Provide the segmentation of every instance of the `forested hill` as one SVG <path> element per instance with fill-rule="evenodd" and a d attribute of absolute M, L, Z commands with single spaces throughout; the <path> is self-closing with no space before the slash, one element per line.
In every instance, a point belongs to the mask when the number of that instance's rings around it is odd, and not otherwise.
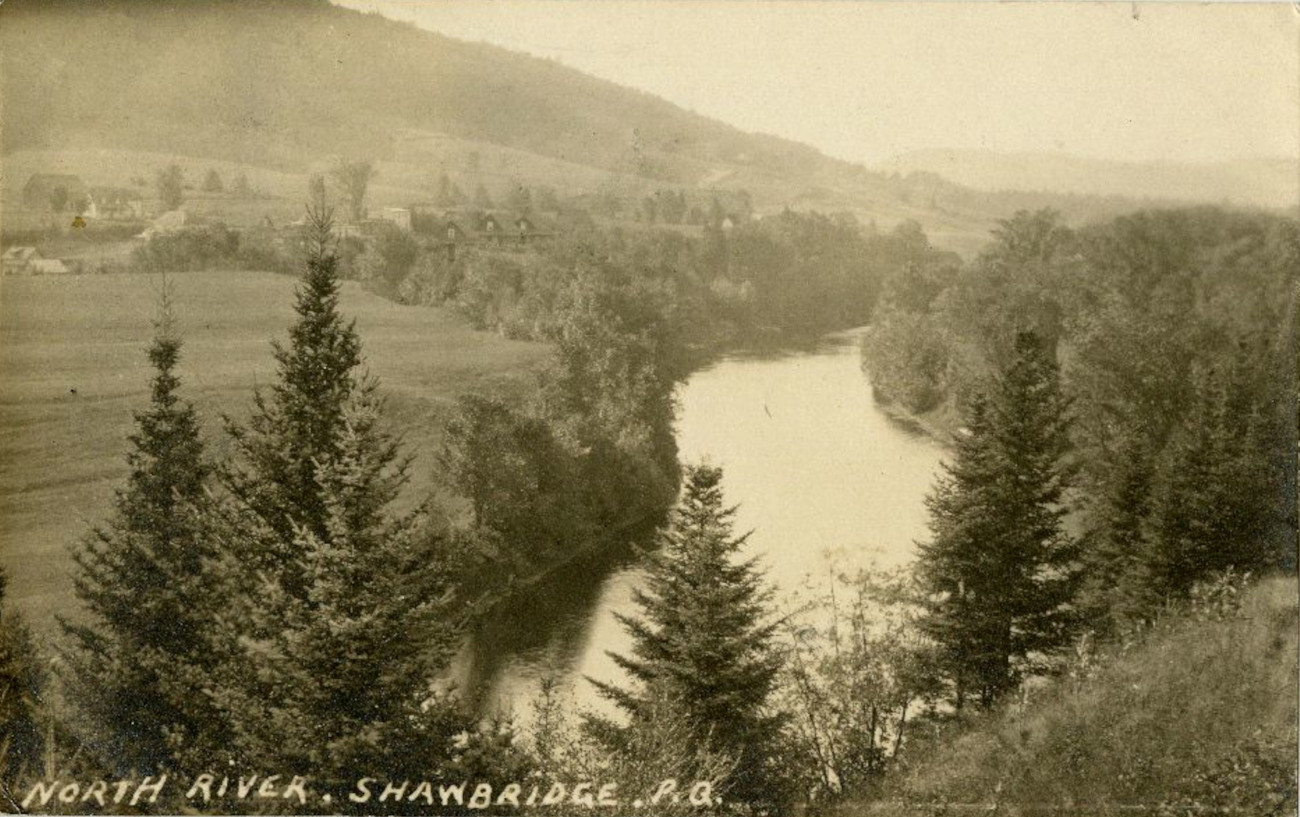
<path fill-rule="evenodd" d="M 500 187 L 509 184 L 547 184 L 569 194 L 609 192 L 636 198 L 664 187 L 749 193 L 758 209 L 846 210 L 885 226 L 915 218 L 939 246 L 971 251 L 984 241 L 995 219 L 1023 208 L 1056 207 L 1072 221 L 1113 216 L 1136 208 L 1134 200 L 1044 194 L 986 193 L 954 185 L 931 173 L 889 174 L 826 157 L 808 146 L 738 130 L 656 98 L 548 61 L 483 44 L 461 42 L 378 16 L 332 6 L 324 0 L 229 2 L 214 0 L 11 0 L 0 8 L 5 157 L 37 160 L 10 162 L 11 169 L 38 172 L 64 161 L 63 172 L 86 172 L 66 159 L 73 151 L 133 151 L 132 163 L 154 154 L 160 168 L 173 156 L 245 165 L 258 185 L 257 169 L 301 175 L 343 157 L 377 160 L 381 168 L 379 199 L 405 203 L 426 195 L 440 172 L 472 174 Z M 21 180 L 9 178 L 6 193 L 11 198 Z"/>

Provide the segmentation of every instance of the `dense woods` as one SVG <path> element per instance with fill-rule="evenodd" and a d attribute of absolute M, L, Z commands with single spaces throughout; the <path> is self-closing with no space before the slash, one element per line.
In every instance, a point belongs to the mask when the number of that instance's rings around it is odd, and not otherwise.
<path fill-rule="evenodd" d="M 1002 224 L 990 246 L 964 270 L 923 269 L 888 282 L 880 310 L 864 346 L 864 360 L 879 393 L 911 412 L 926 413 L 951 427 L 963 426 L 976 438 L 982 385 L 1008 368 L 1019 332 L 1034 332 L 1060 366 L 1061 390 L 1071 402 L 1068 461 L 1077 485 L 1056 504 L 1073 511 L 1082 529 L 1081 559 L 1089 566 L 1078 601 L 1092 625 L 1108 631 L 1142 621 L 1166 599 L 1185 597 L 1192 586 L 1223 570 L 1251 571 L 1295 564 L 1294 405 L 1295 338 L 1289 327 L 1296 295 L 1300 234 L 1293 219 L 1201 208 L 1144 212 L 1073 231 L 1053 212 L 1022 213 Z"/>
<path fill-rule="evenodd" d="M 451 504 L 422 497 L 397 512 L 411 460 L 386 425 L 382 384 L 365 373 L 364 340 L 337 305 L 342 274 L 363 268 L 319 208 L 308 218 L 293 325 L 273 350 L 276 380 L 255 395 L 249 421 L 223 423 L 228 446 L 207 452 L 175 368 L 184 347 L 165 294 L 148 358 L 153 368 L 150 403 L 137 412 L 126 478 L 109 519 L 77 544 L 77 594 L 88 615 L 66 622 L 54 678 L 12 613 L 0 618 L 1 772 L 20 792 L 60 775 L 202 775 L 216 768 L 301 770 L 332 811 L 372 812 L 379 804 L 347 798 L 358 780 L 380 772 L 400 781 L 469 780 L 496 786 L 598 778 L 640 792 L 668 778 L 708 781 L 704 789 L 662 803 L 666 814 L 702 806 L 745 815 L 834 807 L 863 798 L 902 797 L 925 755 L 958 741 L 1046 678 L 1078 676 L 1099 648 L 1123 650 L 1163 631 L 1175 610 L 1219 617 L 1248 574 L 1295 568 L 1293 315 L 1300 233 L 1290 219 L 1209 209 L 1148 212 L 1072 231 L 1051 211 L 1017 214 L 970 264 L 934 249 L 914 223 L 883 233 L 844 217 L 787 212 L 693 235 L 670 229 L 596 229 L 521 249 L 473 248 L 452 258 L 414 242 L 393 275 L 365 275 L 366 284 L 390 298 L 457 309 L 482 329 L 550 342 L 554 358 L 523 400 L 467 395 L 452 410 L 435 463 Z M 844 600 L 786 612 L 754 561 L 743 561 L 721 469 L 678 462 L 673 389 L 709 355 L 743 344 L 782 342 L 870 321 L 862 356 L 879 399 L 951 431 L 948 463 L 929 495 L 930 531 L 912 572 L 837 576 Z M 439 684 L 471 625 L 515 586 L 647 525 L 662 530 L 635 613 L 621 619 L 635 646 L 617 659 L 629 683 L 597 683 L 619 714 L 581 713 L 545 691 L 532 724 L 481 716 Z M 1246 744 L 1237 739 L 1224 750 L 1251 753 L 1250 785 L 1272 785 L 1286 740 Z M 383 798 L 383 811 L 429 811 L 434 799 L 413 784 Z M 318 810 L 288 799 L 272 807 Z"/>

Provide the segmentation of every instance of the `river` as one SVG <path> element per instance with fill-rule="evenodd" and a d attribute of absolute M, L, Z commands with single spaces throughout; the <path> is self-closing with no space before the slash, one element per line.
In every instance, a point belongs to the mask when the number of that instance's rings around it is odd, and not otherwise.
<path fill-rule="evenodd" d="M 733 355 L 693 374 L 679 390 L 678 440 L 683 464 L 705 462 L 723 467 L 727 503 L 737 505 L 737 532 L 753 530 L 746 549 L 757 556 L 783 601 L 800 588 L 816 588 L 834 568 L 902 565 L 912 558 L 915 540 L 925 535 L 924 495 L 930 488 L 943 453 L 938 444 L 885 414 L 873 401 L 868 380 L 859 367 L 858 330 L 827 336 L 813 349 L 797 352 Z M 554 678 L 562 695 L 581 706 L 607 708 L 583 676 L 618 681 L 621 673 L 605 651 L 626 652 L 630 644 L 614 613 L 636 613 L 632 594 L 645 578 L 636 544 L 629 544 L 574 563 L 517 599 L 472 637 L 472 668 L 460 680 L 486 708 L 509 709 L 526 722 L 544 677 Z"/>

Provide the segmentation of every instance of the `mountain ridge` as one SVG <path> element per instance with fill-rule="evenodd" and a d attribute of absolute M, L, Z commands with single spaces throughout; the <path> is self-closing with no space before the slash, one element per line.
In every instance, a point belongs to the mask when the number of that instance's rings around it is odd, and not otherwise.
<path fill-rule="evenodd" d="M 224 2 L 220 0 L 96 0 L 12 0 L 0 7 L 0 94 L 4 99 L 4 200 L 12 203 L 26 173 L 99 166 L 89 156 L 96 150 L 137 156 L 135 174 L 121 160 L 104 184 L 149 177 L 178 156 L 188 168 L 206 161 L 244 166 L 248 176 L 274 178 L 273 196 L 300 206 L 308 173 L 325 171 L 340 158 L 366 158 L 380 164 L 376 203 L 397 204 L 431 196 L 442 173 L 469 191 L 482 182 L 502 196 L 517 184 L 550 185 L 569 195 L 614 195 L 632 204 L 662 188 L 750 195 L 759 213 L 789 208 L 846 211 L 886 229 L 908 218 L 920 222 L 936 245 L 971 255 L 983 244 L 991 227 L 1017 210 L 1053 206 L 1075 223 L 1162 203 L 1103 196 L 982 192 L 928 172 L 888 173 L 824 155 L 812 147 L 766 134 L 752 134 L 650 95 L 548 60 L 486 44 L 461 41 L 402 22 L 316 0 L 278 0 L 274 3 Z"/>
<path fill-rule="evenodd" d="M 878 170 L 902 173 L 933 172 L 955 183 L 986 191 L 1011 190 L 1078 193 L 1088 195 L 1119 195 L 1135 198 L 1161 198 L 1198 202 L 1220 202 L 1226 200 L 1235 205 L 1271 208 L 1294 208 L 1300 205 L 1300 158 L 1277 156 L 1244 157 L 1225 160 L 1190 161 L 1162 159 L 1141 161 L 1109 159 L 1046 151 L 1005 152 L 971 149 L 926 149 L 906 152 L 876 166 Z"/>

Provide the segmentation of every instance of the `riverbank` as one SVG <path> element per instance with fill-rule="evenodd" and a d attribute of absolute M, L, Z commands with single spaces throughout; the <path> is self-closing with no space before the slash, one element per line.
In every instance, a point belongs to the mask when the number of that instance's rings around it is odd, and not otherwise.
<path fill-rule="evenodd" d="M 787 348 L 764 353 L 749 348 L 730 352 L 694 372 L 678 390 L 677 440 L 681 462 L 722 466 L 725 502 L 736 507 L 736 530 L 751 531 L 743 556 L 759 558 L 784 604 L 824 590 L 824 582 L 838 570 L 899 567 L 912 560 L 914 544 L 925 532 L 924 496 L 931 486 L 944 450 L 926 434 L 888 417 L 874 402 L 859 365 L 856 338 L 861 330 L 832 333 L 799 351 Z M 570 568 L 557 568 L 495 607 L 501 618 L 483 630 L 476 647 L 483 674 L 473 680 L 491 688 L 490 702 L 510 708 L 525 720 L 543 679 L 558 681 L 558 693 L 578 706 L 600 710 L 605 703 L 584 679 L 620 682 L 622 673 L 606 652 L 625 654 L 631 646 L 617 616 L 638 614 L 634 594 L 643 587 L 643 550 L 610 545 L 613 555 L 574 559 Z"/>
<path fill-rule="evenodd" d="M 873 387 L 873 394 L 877 407 L 894 421 L 927 436 L 945 447 L 950 447 L 953 439 L 959 432 L 959 426 L 945 418 L 941 410 L 922 415 L 912 413 L 882 395 Z M 870 376 L 864 363 L 863 368 L 864 376 Z"/>

